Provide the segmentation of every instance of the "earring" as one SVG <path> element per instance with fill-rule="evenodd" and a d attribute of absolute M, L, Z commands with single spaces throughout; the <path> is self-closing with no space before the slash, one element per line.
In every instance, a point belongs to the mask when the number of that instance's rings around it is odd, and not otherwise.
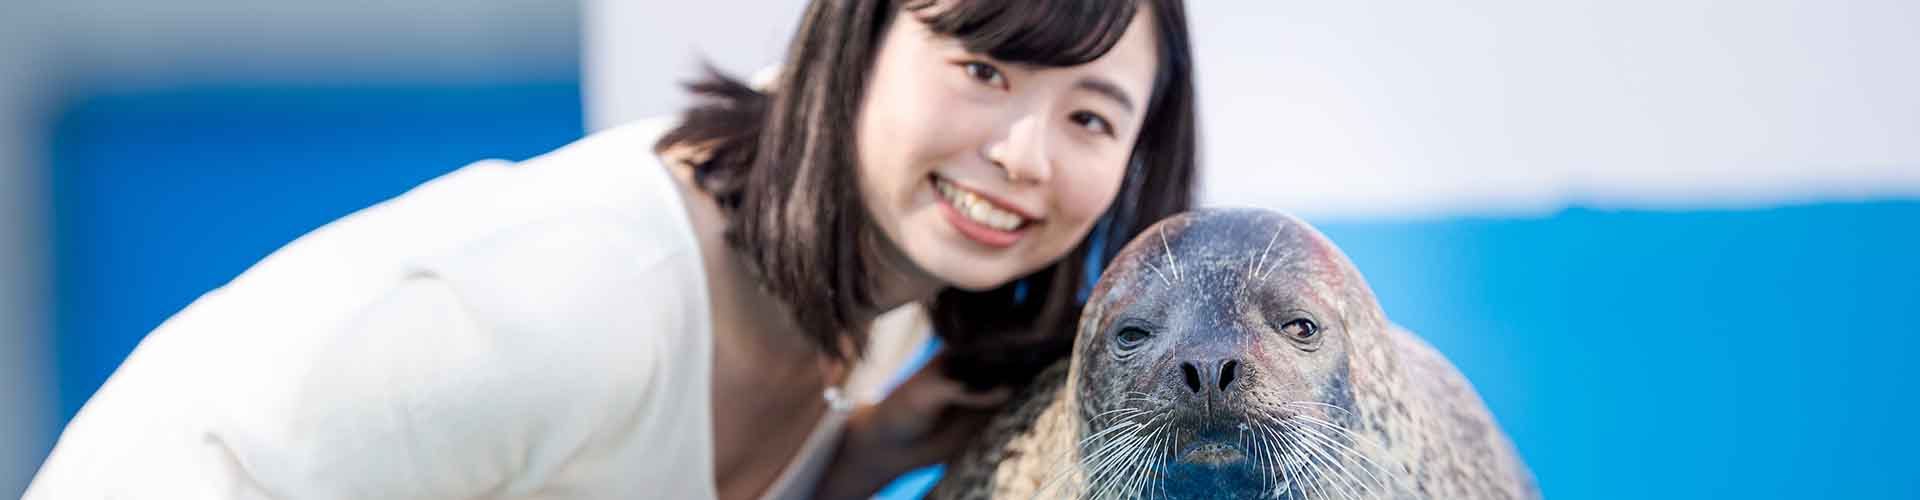
<path fill-rule="evenodd" d="M 822 398 L 827 404 L 830 410 L 837 413 L 850 411 L 858 404 L 847 392 L 848 368 L 844 362 L 821 359 L 821 365 L 825 386 L 822 393 Z"/>

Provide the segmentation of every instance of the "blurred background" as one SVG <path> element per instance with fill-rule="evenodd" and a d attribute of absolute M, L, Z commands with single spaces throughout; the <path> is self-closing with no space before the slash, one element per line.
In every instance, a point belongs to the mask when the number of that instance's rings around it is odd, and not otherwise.
<path fill-rule="evenodd" d="M 1920 89 L 1920 5 L 1909 1 L 1486 1 L 1450 3 L 1195 0 L 1190 5 L 1199 69 L 1207 205 L 1258 205 L 1301 213 L 1340 244 L 1365 273 L 1391 317 L 1428 337 L 1474 381 L 1552 498 L 1912 498 L 1919 494 L 1915 348 L 1920 345 Z M 282 0 L 0 0 L 0 498 L 22 491 L 65 423 L 143 335 L 174 312 L 299 234 L 479 158 L 525 159 L 603 127 L 676 110 L 687 102 L 677 88 L 702 57 L 741 75 L 777 61 L 801 1 L 438 0 L 297 2 Z M 886 495 L 910 499 L 932 472 L 909 477 Z"/>

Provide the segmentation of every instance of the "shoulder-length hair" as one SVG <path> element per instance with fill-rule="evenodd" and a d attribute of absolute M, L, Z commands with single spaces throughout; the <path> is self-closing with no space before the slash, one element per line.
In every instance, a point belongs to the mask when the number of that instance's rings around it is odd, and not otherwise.
<path fill-rule="evenodd" d="M 695 183 L 716 200 L 728 221 L 725 240 L 742 255 L 758 282 L 787 306 L 801 330 L 827 354 L 842 359 L 859 355 L 868 334 L 852 315 L 874 306 L 867 276 L 873 260 L 862 254 L 879 235 L 857 194 L 855 122 L 881 38 L 898 12 L 920 16 L 934 32 L 955 37 L 969 49 L 1005 61 L 1057 67 L 1079 65 L 1096 59 L 1116 45 L 1138 8 L 1150 8 L 1158 36 L 1159 64 L 1142 129 L 1136 141 L 1120 192 L 1089 236 L 1057 263 L 1000 287 L 978 293 L 946 288 L 928 305 L 936 332 L 946 344 L 948 374 L 977 387 L 1023 382 L 1070 353 L 1083 289 L 1121 246 L 1156 220 L 1189 208 L 1196 172 L 1197 143 L 1193 77 L 1184 9 L 1181 0 L 962 0 L 935 10 L 933 0 L 812 0 L 802 17 L 772 91 L 761 92 L 709 67 L 705 77 L 687 85 L 700 101 L 685 113 L 682 123 L 659 140 L 655 149 L 697 144 L 708 154 L 694 165 Z M 856 351 L 843 351 L 841 336 L 851 335 Z"/>

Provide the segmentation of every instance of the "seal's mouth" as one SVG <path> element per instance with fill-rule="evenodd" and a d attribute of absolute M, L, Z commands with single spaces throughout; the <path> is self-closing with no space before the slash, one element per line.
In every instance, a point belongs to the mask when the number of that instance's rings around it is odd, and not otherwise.
<path fill-rule="evenodd" d="M 1241 463 L 1247 461 L 1247 456 L 1244 450 L 1235 445 L 1221 442 L 1203 440 L 1194 442 L 1179 453 L 1178 463 L 1220 467 Z"/>
<path fill-rule="evenodd" d="M 1149 490 L 1160 495 L 1144 495 L 1148 497 L 1164 496 L 1171 499 L 1200 498 L 1246 497 L 1255 492 L 1269 491 L 1272 468 L 1263 469 L 1249 451 L 1234 441 L 1217 436 L 1198 438 L 1177 449 L 1173 460 L 1165 466 L 1159 481 Z M 1238 492 L 1242 495 L 1229 495 L 1222 492 Z"/>

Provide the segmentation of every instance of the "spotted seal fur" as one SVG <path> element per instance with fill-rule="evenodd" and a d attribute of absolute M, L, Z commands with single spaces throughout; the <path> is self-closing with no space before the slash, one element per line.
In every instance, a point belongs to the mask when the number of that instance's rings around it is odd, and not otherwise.
<path fill-rule="evenodd" d="M 1432 346 L 1386 320 L 1369 287 L 1345 256 L 1319 232 L 1297 218 L 1264 210 L 1234 209 L 1183 213 L 1156 224 L 1124 248 L 1092 292 L 1080 321 L 1072 357 L 1043 372 L 948 469 L 929 499 L 1048 498 L 1402 498 L 1523 499 L 1540 497 L 1532 475 L 1469 382 Z"/>

